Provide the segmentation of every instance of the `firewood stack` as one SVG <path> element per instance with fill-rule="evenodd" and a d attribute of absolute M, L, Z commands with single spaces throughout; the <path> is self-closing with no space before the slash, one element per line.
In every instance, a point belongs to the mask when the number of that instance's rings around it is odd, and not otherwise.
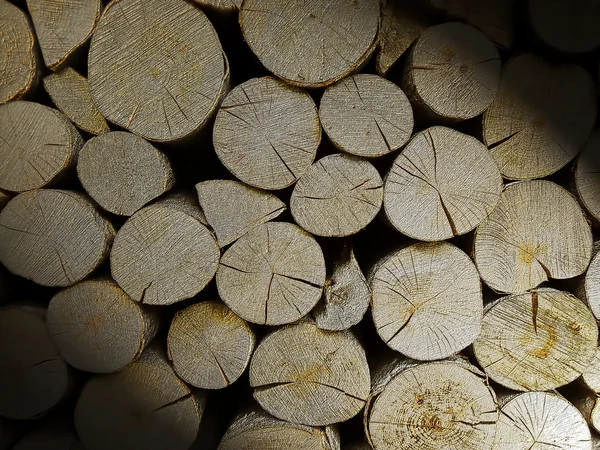
<path fill-rule="evenodd" d="M 596 128 L 600 9 L 593 0 L 529 0 L 115 0 L 0 0 L 0 450 L 113 450 L 438 450 L 600 449 L 600 131 Z"/>

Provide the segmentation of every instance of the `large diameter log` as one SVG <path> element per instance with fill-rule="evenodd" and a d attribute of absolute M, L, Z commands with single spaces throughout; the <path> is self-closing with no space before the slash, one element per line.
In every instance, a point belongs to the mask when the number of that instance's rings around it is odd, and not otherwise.
<path fill-rule="evenodd" d="M 216 109 L 229 84 L 229 66 L 216 32 L 203 12 L 192 4 L 182 0 L 113 0 L 105 9 L 91 42 L 88 64 L 88 79 L 93 99 L 99 110 L 109 121 L 145 138 L 156 141 L 172 141 L 186 137 L 203 127 Z"/>
<path fill-rule="evenodd" d="M 268 70 L 288 83 L 305 87 L 320 87 L 328 85 L 358 69 L 367 59 L 375 48 L 380 14 L 379 4 L 378 0 L 342 0 L 327 4 L 319 0 L 300 1 L 296 0 L 245 0 L 240 10 L 239 21 L 244 37 L 250 48 Z"/>
<path fill-rule="evenodd" d="M 455 246 L 447 243 L 424 244 L 420 242 L 392 254 L 375 266 L 370 275 L 369 279 L 373 295 L 372 302 L 372 316 L 378 334 L 389 347 L 413 359 L 420 360 L 432 360 L 446 358 L 471 344 L 480 332 L 483 312 L 483 304 L 480 279 L 475 266 L 467 255 Z"/>
<path fill-rule="evenodd" d="M 364 349 L 350 331 L 331 332 L 320 330 L 313 322 L 301 322 L 276 330 L 263 339 L 256 349 L 250 364 L 250 384 L 254 389 L 254 397 L 265 410 L 279 419 L 311 426 L 323 426 L 348 420 L 356 415 L 363 407 L 369 393 L 371 379 Z"/>
<path fill-rule="evenodd" d="M 351 154 L 366 157 L 378 157 L 398 149 L 406 143 L 412 134 L 413 126 L 413 115 L 412 108 L 405 93 L 392 82 L 376 75 L 366 74 L 359 74 L 346 78 L 327 88 L 321 99 L 319 109 L 319 117 L 324 130 L 337 148 Z"/>
<path fill-rule="evenodd" d="M 78 131 L 63 114 L 56 110 L 34 102 L 16 101 L 0 107 L 0 188 L 10 191 L 20 192 L 43 187 L 63 176 L 75 164 L 78 153 L 84 142 Z"/>
<path fill-rule="evenodd" d="M 316 105 L 310 96 L 305 92 L 290 86 L 272 77 L 263 77 L 250 79 L 236 87 L 227 95 L 218 111 L 214 125 L 213 142 L 218 158 L 232 174 L 245 183 L 255 187 L 266 189 L 282 189 L 291 185 L 307 170 L 314 160 L 321 138 L 321 130 Z"/>
<path fill-rule="evenodd" d="M 98 135 L 110 131 L 110 129 L 104 117 L 101 115 L 93 101 L 87 79 L 70 67 L 67 67 L 62 70 L 46 77 L 43 81 L 44 87 L 55 105 L 72 122 L 81 129 L 91 134 Z"/>
<path fill-rule="evenodd" d="M 127 132 L 115 131 L 91 138 L 85 144 L 80 153 L 77 164 L 77 173 L 83 187 L 94 200 L 104 209 L 118 215 L 131 216 L 149 202 L 169 190 L 175 183 L 174 175 L 168 158 L 161 152 L 143 138 Z"/>
<path fill-rule="evenodd" d="M 465 120 L 481 114 L 489 107 L 496 93 L 500 77 L 500 58 L 496 48 L 483 33 L 468 25 L 454 22 L 431 27 L 424 31 L 414 45 L 409 55 L 403 78 L 403 88 L 415 106 L 427 115 L 438 120 L 453 121 Z"/>
<path fill-rule="evenodd" d="M 0 5 L 0 66 L 4 75 L 0 78 L 0 104 L 19 99 L 33 90 L 37 85 L 40 70 L 35 38 L 30 22 L 26 14 L 6 0 L 1 0 Z"/>
<path fill-rule="evenodd" d="M 167 342 L 169 358 L 173 363 L 174 370 L 184 381 L 195 387 L 206 389 L 219 389 L 227 387 L 241 376 L 249 363 L 256 341 L 255 333 L 247 322 L 235 315 L 229 308 L 217 301 L 208 301 L 193 305 L 177 313 L 170 326 Z"/>
<path fill-rule="evenodd" d="M 83 388 L 75 409 L 75 428 L 86 450 L 104 450 L 109 449 L 122 450 L 185 450 L 189 449 L 197 435 L 205 403 L 205 397 L 198 395 L 179 380 L 165 357 L 157 349 L 150 347 L 142 354 L 141 358 L 121 371 L 113 374 L 92 377 Z"/>
<path fill-rule="evenodd" d="M 474 259 L 483 280 L 489 287 L 498 292 L 509 293 L 517 293 L 534 288 L 550 278 L 559 279 L 571 278 L 582 274 L 587 268 L 592 256 L 592 236 L 591 229 L 579 204 L 565 189 L 549 181 L 539 180 L 511 184 L 506 187 L 497 206 L 487 219 L 476 230 L 474 242 Z"/>
<path fill-rule="evenodd" d="M 14 197 L 0 213 L 0 262 L 13 273 L 45 286 L 69 286 L 88 276 L 107 258 L 115 233 L 113 226 L 97 210 L 91 201 L 83 195 L 74 191 L 42 189 L 25 192 Z"/>
<path fill-rule="evenodd" d="M 33 306 L 11 305 L 0 308 L 0 380 L 0 416 L 15 419 L 30 419 L 39 417 L 60 403 L 66 396 L 69 390 L 70 380 L 68 366 L 60 355 L 49 334 L 45 321 L 45 309 Z"/>
<path fill-rule="evenodd" d="M 384 191 L 384 210 L 387 219 L 398 231 L 413 238 L 426 241 L 437 241 L 447 239 L 470 232 L 488 217 L 499 201 L 502 189 L 502 178 L 497 165 L 485 146 L 475 138 L 446 127 L 435 126 L 416 134 L 394 162 L 385 180 Z"/>
<path fill-rule="evenodd" d="M 47 423 L 29 432 L 12 447 L 12 450 L 85 450 L 74 429 L 69 424 L 54 420 Z"/>
<path fill-rule="evenodd" d="M 379 213 L 383 200 L 383 182 L 378 172 L 372 164 L 365 160 L 342 154 L 333 154 L 322 158 L 312 165 L 299 180 L 294 188 L 290 201 L 290 210 L 297 224 L 314 235 L 330 237 L 340 237 L 355 234 L 365 228 Z"/>
<path fill-rule="evenodd" d="M 484 315 L 481 333 L 473 344 L 474 354 L 478 362 L 492 380 L 510 389 L 521 391 L 533 391 L 552 390 L 571 382 L 581 375 L 592 361 L 597 349 L 598 329 L 595 319 L 584 303 L 569 293 L 547 288 L 543 288 L 528 292 L 504 297 L 489 306 Z"/>
<path fill-rule="evenodd" d="M 220 297 L 233 312 L 247 321 L 263 325 L 280 325 L 294 322 L 309 313 L 316 304 L 321 296 L 326 274 L 324 257 L 320 246 L 312 236 L 293 224 L 281 222 L 273 222 L 263 224 L 241 237 L 222 256 L 216 276 L 216 283 Z"/>
<path fill-rule="evenodd" d="M 158 331 L 159 319 L 156 313 L 141 306 L 132 300 L 114 282 L 107 280 L 90 280 L 81 282 L 60 292 L 53 297 L 48 307 L 47 318 L 48 329 L 61 355 L 72 367 L 89 372 L 108 373 L 119 371 L 139 356 Z"/>
<path fill-rule="evenodd" d="M 589 137 L 576 163 L 574 176 L 576 192 L 582 204 L 596 222 L 600 222 L 600 130 L 595 130 Z"/>
<path fill-rule="evenodd" d="M 596 103 L 593 79 L 583 68 L 570 64 L 553 66 L 534 54 L 522 54 L 510 60 L 503 69 L 498 93 L 483 117 L 483 140 L 496 160 L 504 177 L 513 180 L 545 177 L 559 170 L 575 157 L 584 144 L 593 127 L 596 117 Z"/>

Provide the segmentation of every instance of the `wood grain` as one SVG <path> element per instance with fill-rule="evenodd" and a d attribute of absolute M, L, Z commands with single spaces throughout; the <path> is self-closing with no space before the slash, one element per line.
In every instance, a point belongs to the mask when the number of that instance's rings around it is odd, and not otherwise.
<path fill-rule="evenodd" d="M 578 286 L 577 293 L 586 303 L 598 321 L 600 318 L 600 251 L 600 242 L 595 242 L 593 251 L 595 254 L 588 268 L 583 281 L 583 286 Z"/>
<path fill-rule="evenodd" d="M 582 204 L 596 222 L 600 222 L 600 130 L 595 130 L 589 137 L 576 163 L 574 177 L 576 192 Z"/>
<path fill-rule="evenodd" d="M 225 13 L 229 13 L 236 12 L 241 7 L 243 0 L 193 0 L 198 4 L 210 8 L 219 12 Z"/>

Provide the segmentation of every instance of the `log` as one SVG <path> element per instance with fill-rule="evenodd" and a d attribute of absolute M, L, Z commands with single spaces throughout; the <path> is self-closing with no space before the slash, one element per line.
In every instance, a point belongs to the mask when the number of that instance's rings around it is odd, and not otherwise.
<path fill-rule="evenodd" d="M 7 192 L 0 190 L 0 211 L 6 206 L 11 198 L 10 194 Z"/>
<path fill-rule="evenodd" d="M 372 317 L 378 334 L 389 347 L 415 360 L 433 360 L 445 358 L 456 353 L 471 344 L 480 332 L 483 312 L 483 303 L 480 280 L 474 264 L 464 252 L 451 244 L 442 243 L 417 243 L 391 254 L 375 265 L 370 274 L 369 279 L 372 292 Z"/>
<path fill-rule="evenodd" d="M 496 163 L 483 144 L 475 138 L 446 127 L 436 126 L 415 134 L 409 143 L 396 159 L 386 177 L 384 187 L 384 206 L 385 216 L 392 226 L 403 234 L 419 240 L 428 241 L 440 241 L 470 232 L 483 222 L 498 204 L 502 190 L 502 177 Z"/>
<path fill-rule="evenodd" d="M 88 280 L 62 290 L 52 298 L 48 307 L 47 320 L 48 329 L 61 355 L 69 365 L 84 371 L 98 373 L 110 373 L 118 371 L 139 357 L 142 352 L 157 333 L 160 322 L 156 311 L 145 308 L 135 302 L 111 280 Z"/>
<path fill-rule="evenodd" d="M 220 443 L 218 450 L 238 450 L 243 448 L 254 449 L 283 449 L 287 448 L 301 450 L 340 450 L 340 441 L 339 434 L 334 427 L 312 427 L 279 420 L 257 408 L 250 411 L 239 414 L 230 425 Z"/>
<path fill-rule="evenodd" d="M 583 417 L 583 422 L 589 424 L 588 432 L 591 429 L 598 433 L 600 428 L 600 403 L 598 394 L 592 392 L 587 391 L 583 392 L 578 392 L 574 398 L 574 403 L 579 411 L 578 411 Z M 589 446 L 585 448 L 590 448 Z"/>
<path fill-rule="evenodd" d="M 161 200 L 143 208 L 129 218 L 117 234 L 110 256 L 112 277 L 127 294 L 134 300 L 146 305 L 169 305 L 192 297 L 199 293 L 214 277 L 219 262 L 220 252 L 215 239 L 212 234 L 202 222 L 202 214 L 199 207 L 186 202 L 184 197 L 167 200 Z"/>
<path fill-rule="evenodd" d="M 598 322 L 600 319 L 600 240 L 594 244 L 593 251 L 594 255 L 583 279 L 576 279 L 574 293 L 585 302 Z"/>
<path fill-rule="evenodd" d="M 36 428 L 29 432 L 12 447 L 12 450 L 85 450 L 72 426 L 67 423 L 62 423 L 55 421 L 50 422 Z"/>
<path fill-rule="evenodd" d="M 473 345 L 473 352 L 479 364 L 491 379 L 503 386 L 518 391 L 534 391 L 552 390 L 571 382 L 584 372 L 596 353 L 598 337 L 598 328 L 592 314 L 580 300 L 568 293 L 549 288 L 541 288 L 532 291 L 506 296 L 489 305 L 484 314 L 481 333 Z"/>
<path fill-rule="evenodd" d="M 488 108 L 495 96 L 500 78 L 500 58 L 496 48 L 483 33 L 468 25 L 453 22 L 430 27 L 423 32 L 410 51 L 402 81 L 403 89 L 411 100 L 414 107 L 427 116 L 440 121 L 453 122 L 469 119 L 478 116 Z"/>
<path fill-rule="evenodd" d="M 410 139 L 413 127 L 413 117 L 412 108 L 405 93 L 392 82 L 376 75 L 366 74 L 357 74 L 342 80 L 327 88 L 323 94 L 319 108 L 319 117 L 325 132 L 337 148 L 350 154 L 370 158 L 382 156 L 400 148 Z"/>
<path fill-rule="evenodd" d="M 250 363 L 250 384 L 254 389 L 254 398 L 265 410 L 279 419 L 311 426 L 324 426 L 348 420 L 356 415 L 362 409 L 369 394 L 371 379 L 364 349 L 350 331 L 330 332 L 320 330 L 313 322 L 301 322 L 278 329 L 264 338 L 257 347 Z"/>
<path fill-rule="evenodd" d="M 107 257 L 116 231 L 109 221 L 100 214 L 90 200 L 80 193 L 74 191 L 43 189 L 25 192 L 14 197 L 0 213 L 0 262 L 14 274 L 31 280 L 43 286 L 68 286 L 74 284 L 91 274 Z"/>
<path fill-rule="evenodd" d="M 293 85 L 313 88 L 326 86 L 357 70 L 368 58 L 375 49 L 380 15 L 379 2 L 375 0 L 342 0 L 328 4 L 317 0 L 312 0 L 307 2 L 270 0 L 246 0 L 240 8 L 239 21 L 244 38 L 253 52 L 267 69 L 278 77 Z"/>
<path fill-rule="evenodd" d="M 575 404 L 582 414 L 587 422 L 595 431 L 600 432 L 600 402 L 598 401 L 600 394 L 600 348 L 597 348 L 592 360 L 582 374 L 578 384 L 573 395 Z"/>
<path fill-rule="evenodd" d="M 593 358 L 587 367 L 582 373 L 581 380 L 585 387 L 596 394 L 600 394 L 600 348 L 598 348 L 595 353 Z"/>
<path fill-rule="evenodd" d="M 333 264 L 332 272 L 325 282 L 322 299 L 313 310 L 313 314 L 317 327 L 324 330 L 337 331 L 345 330 L 359 323 L 363 318 L 371 302 L 371 292 L 364 275 L 356 259 L 352 245 L 345 241 L 340 253 Z"/>
<path fill-rule="evenodd" d="M 206 397 L 192 390 L 179 380 L 163 354 L 151 346 L 142 354 L 141 358 L 121 371 L 113 374 L 97 376 L 90 379 L 83 388 L 75 409 L 75 428 L 86 450 L 126 449 L 133 450 L 187 450 L 193 443 L 199 428 Z"/>
<path fill-rule="evenodd" d="M 111 130 L 104 117 L 101 115 L 93 101 L 87 79 L 70 67 L 66 67 L 60 71 L 52 74 L 44 78 L 43 83 L 46 91 L 58 109 L 73 123 L 79 128 L 91 134 L 96 135 L 102 134 Z"/>
<path fill-rule="evenodd" d="M 113 0 L 105 9 L 91 41 L 88 64 L 88 80 L 93 99 L 102 115 L 112 122 L 144 138 L 155 141 L 170 141 L 181 140 L 194 134 L 204 126 L 213 114 L 229 86 L 229 66 L 215 30 L 203 12 L 192 4 L 181 0 Z"/>
<path fill-rule="evenodd" d="M 232 243 L 251 230 L 264 223 L 273 220 L 286 210 L 286 205 L 274 195 L 258 189 L 253 188 L 239 182 L 228 180 L 209 180 L 196 184 L 196 189 L 201 209 L 206 216 L 208 223 L 216 235 L 218 244 L 222 248 Z"/>
<path fill-rule="evenodd" d="M 40 417 L 60 403 L 68 394 L 71 380 L 68 367 L 52 341 L 45 323 L 45 309 L 41 307 L 17 304 L 0 307 L 0 379 L 0 416 L 12 419 L 31 419 Z"/>
<path fill-rule="evenodd" d="M 0 106 L 0 167 L 0 189 L 17 192 L 21 192 L 47 186 L 63 177 L 75 164 L 78 153 L 84 142 L 76 128 L 57 110 L 32 102 L 18 101 Z"/>
<path fill-rule="evenodd" d="M 383 182 L 378 172 L 372 164 L 365 160 L 342 154 L 333 154 L 322 158 L 312 165 L 299 180 L 293 190 L 290 201 L 290 210 L 295 221 L 303 228 L 314 235 L 330 237 L 341 237 L 356 234 L 367 226 L 379 213 L 383 200 Z"/>
<path fill-rule="evenodd" d="M 235 382 L 242 374 L 248 365 L 256 343 L 255 333 L 248 323 L 234 314 L 229 308 L 217 301 L 206 301 L 189 307 L 177 313 L 170 326 L 167 342 L 169 358 L 173 363 L 174 370 L 181 379 L 193 386 L 205 389 L 219 389 L 224 388 Z"/>
<path fill-rule="evenodd" d="M 37 47 L 31 24 L 27 15 L 18 8 L 7 1 L 3 0 L 0 3 L 0 65 L 3 69 L 3 75 L 0 80 L 0 105 L 13 100 L 18 100 L 34 90 L 39 80 L 40 72 L 40 65 Z"/>
<path fill-rule="evenodd" d="M 231 310 L 246 321 L 263 325 L 281 325 L 297 321 L 311 311 L 321 296 L 326 274 L 324 257 L 321 248 L 314 238 L 296 225 L 282 222 L 262 224 L 240 238 L 223 254 L 216 275 L 216 283 L 220 297 Z"/>
<path fill-rule="evenodd" d="M 119 131 L 113 131 L 92 138 L 86 142 L 79 155 L 77 166 L 77 173 L 83 187 L 88 193 L 103 209 L 118 215 L 131 216 L 145 205 L 173 187 L 175 180 L 169 158 L 144 139 L 131 133 Z"/>
<path fill-rule="evenodd" d="M 197 4 L 222 13 L 233 13 L 239 10 L 241 6 L 243 0 L 194 0 Z"/>
<path fill-rule="evenodd" d="M 513 180 L 541 178 L 556 172 L 573 159 L 582 148 L 592 129 L 596 118 L 596 108 L 593 79 L 582 67 L 570 64 L 551 65 L 538 56 L 531 54 L 522 54 L 508 61 L 503 70 L 498 93 L 483 117 L 483 140 L 496 160 L 504 177 Z"/>
<path fill-rule="evenodd" d="M 592 253 L 592 236 L 590 227 L 581 208 L 575 199 L 563 188 L 549 181 L 538 180 L 510 184 L 505 189 L 496 208 L 476 231 L 474 241 L 474 259 L 482 279 L 494 291 L 502 293 L 516 293 L 532 289 L 551 278 L 558 279 L 567 279 L 581 274 L 587 269 Z"/>
<path fill-rule="evenodd" d="M 314 160 L 321 138 L 321 130 L 316 105 L 307 93 L 292 87 L 272 77 L 262 77 L 249 80 L 236 87 L 227 95 L 217 113 L 213 134 L 213 144 L 219 160 L 232 174 L 245 183 L 258 188 L 276 190 L 290 186 L 308 169 Z"/>
<path fill-rule="evenodd" d="M 582 204 L 595 222 L 600 224 L 600 130 L 595 130 L 589 137 L 576 163 L 574 177 L 576 193 Z"/>

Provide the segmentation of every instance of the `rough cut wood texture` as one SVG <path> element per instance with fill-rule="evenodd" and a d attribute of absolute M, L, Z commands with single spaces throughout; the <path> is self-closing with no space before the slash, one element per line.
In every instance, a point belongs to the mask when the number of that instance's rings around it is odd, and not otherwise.
<path fill-rule="evenodd" d="M 364 349 L 350 331 L 329 332 L 318 329 L 313 322 L 302 322 L 275 330 L 262 340 L 255 351 L 250 364 L 250 384 L 254 389 L 254 397 L 265 410 L 279 419 L 306 425 L 322 426 L 344 421 L 353 417 L 362 409 L 369 394 L 370 384 L 370 375 Z"/>
<path fill-rule="evenodd" d="M 574 158 L 581 149 L 593 127 L 596 116 L 596 103 L 592 78 L 583 68 L 573 65 L 551 65 L 534 54 L 522 54 L 511 59 L 504 67 L 497 95 L 483 117 L 483 138 L 497 162 L 504 177 L 513 180 L 545 177 L 557 171 Z"/>
<path fill-rule="evenodd" d="M 472 118 L 484 112 L 493 100 L 497 90 L 500 76 L 500 57 L 495 47 L 484 34 L 471 26 L 455 22 L 430 27 L 422 33 L 410 52 L 403 79 L 403 88 L 413 102 L 414 106 L 433 118 L 449 121 L 456 121 Z"/>
<path fill-rule="evenodd" d="M 70 382 L 68 367 L 52 341 L 45 323 L 45 308 L 15 304 L 0 308 L 0 380 L 0 416 L 15 419 L 30 419 L 39 417 L 58 404 L 67 394 Z"/>
<path fill-rule="evenodd" d="M 591 262 L 586 273 L 583 284 L 583 289 L 578 289 L 577 293 L 587 304 L 597 320 L 600 320 L 600 251 L 600 242 L 596 242 L 594 246 L 594 250 L 596 253 Z"/>
<path fill-rule="evenodd" d="M 589 425 L 597 434 L 600 430 L 600 403 L 598 394 L 589 392 L 578 392 L 578 396 L 574 397 L 574 403 Z"/>
<path fill-rule="evenodd" d="M 375 0 L 343 0 L 329 3 L 318 0 L 299 1 L 295 0 L 246 0 L 240 10 L 239 21 L 245 39 L 253 52 L 270 72 L 292 84 L 307 87 L 320 87 L 333 83 L 357 69 L 370 56 L 376 45 L 376 39 L 380 17 L 379 2 Z"/>
<path fill-rule="evenodd" d="M 217 11 L 222 12 L 228 13 L 236 11 L 241 7 L 242 0 L 194 0 L 197 4 L 211 8 Z"/>
<path fill-rule="evenodd" d="M 44 286 L 69 286 L 83 279 L 96 269 L 107 257 L 115 232 L 114 228 L 104 217 L 100 215 L 90 200 L 80 193 L 71 190 L 30 190 L 13 198 L 0 214 L 0 262 L 14 274 L 24 277 Z"/>
<path fill-rule="evenodd" d="M 205 389 L 219 389 L 227 387 L 241 376 L 249 363 L 256 341 L 255 335 L 248 323 L 234 314 L 229 308 L 217 301 L 208 301 L 193 305 L 177 313 L 170 327 L 167 341 L 169 356 L 175 371 L 181 379 L 193 386 Z"/>
<path fill-rule="evenodd" d="M 380 211 L 383 199 L 383 182 L 376 168 L 365 160 L 342 154 L 334 154 L 322 158 L 310 167 L 297 183 L 290 198 L 290 210 L 294 219 L 300 226 L 314 235 L 332 237 L 338 237 L 356 234 L 367 226 Z"/>
<path fill-rule="evenodd" d="M 171 141 L 185 137 L 200 129 L 207 121 L 216 109 L 229 84 L 229 72 L 228 63 L 216 33 L 209 20 L 199 8 L 182 0 L 113 0 L 106 8 L 92 39 L 88 64 L 88 78 L 91 92 L 98 109 L 108 120 L 145 138 L 157 141 Z"/>
<path fill-rule="evenodd" d="M 595 393 L 600 394 L 600 348 L 598 348 L 595 353 L 594 357 L 590 363 L 582 374 L 581 380 L 586 387 Z"/>
<path fill-rule="evenodd" d="M 398 251 L 387 257 L 374 267 L 369 278 L 372 294 L 372 316 L 378 334 L 389 347 L 411 358 L 418 360 L 432 360 L 445 358 L 469 346 L 480 332 L 483 310 L 481 285 L 476 268 L 468 256 L 458 248 L 448 243 L 425 244 L 419 243 Z"/>
<path fill-rule="evenodd" d="M 175 179 L 170 163 L 167 157 L 144 139 L 128 132 L 115 131 L 94 137 L 87 141 L 80 153 L 77 164 L 77 173 L 83 187 L 94 200 L 104 209 L 118 215 L 131 216 L 146 204 L 167 191 L 174 185 Z"/>
<path fill-rule="evenodd" d="M 39 79 L 40 70 L 35 39 L 28 17 L 18 8 L 7 1 L 3 0 L 0 3 L 0 69 L 3 75 L 0 79 L 0 105 L 12 100 L 17 100 L 34 89 Z"/>
<path fill-rule="evenodd" d="M 118 232 L 110 255 L 112 276 L 119 285 L 133 300 L 150 305 L 168 305 L 194 296 L 206 286 L 214 276 L 219 262 L 220 252 L 215 239 L 210 231 L 199 219 L 200 209 L 196 206 L 196 214 L 192 215 L 189 204 L 179 205 L 177 201 L 161 200 L 140 210 L 131 217 Z"/>
<path fill-rule="evenodd" d="M 226 96 L 216 116 L 213 135 L 213 143 L 218 157 L 228 170 L 245 183 L 262 189 L 282 189 L 294 183 L 308 168 L 314 160 L 321 137 L 321 130 L 316 105 L 307 93 L 271 77 L 262 77 L 249 80 L 236 87 Z"/>
<path fill-rule="evenodd" d="M 197 184 L 196 189 L 201 209 L 206 216 L 208 223 L 215 233 L 219 246 L 224 247 L 230 244 L 249 231 L 266 222 L 274 219 L 286 210 L 286 205 L 274 195 L 258 189 L 252 188 L 242 183 L 228 180 L 209 180 Z"/>
<path fill-rule="evenodd" d="M 534 181 L 514 183 L 506 187 L 496 208 L 476 231 L 474 242 L 474 259 L 482 278 L 489 287 L 498 292 L 515 293 L 534 288 L 550 278 L 559 279 L 571 278 L 581 274 L 587 269 L 592 253 L 592 233 L 584 214 L 576 200 L 563 188 L 549 181 L 539 180 Z"/>
<path fill-rule="evenodd" d="M 568 293 L 549 288 L 542 288 L 529 292 L 503 297 L 489 306 L 484 315 L 481 333 L 473 345 L 474 354 L 479 364 L 494 381 L 513 390 L 526 391 L 534 391 L 551 390 L 569 383 L 581 375 L 593 358 L 597 350 L 598 329 L 594 318 L 591 313 L 580 300 Z"/>
<path fill-rule="evenodd" d="M 386 218 L 399 232 L 416 239 L 427 241 L 436 241 L 448 239 L 471 231 L 481 223 L 492 211 L 499 201 L 502 189 L 502 177 L 495 162 L 484 145 L 473 137 L 445 127 L 435 126 L 416 134 L 394 162 L 386 178 L 384 188 L 384 207 Z"/>
<path fill-rule="evenodd" d="M 43 81 L 44 87 L 53 102 L 61 112 L 66 115 L 68 119 L 81 129 L 92 134 L 97 135 L 111 131 L 105 119 L 98 110 L 92 99 L 87 79 L 70 67 L 67 67 L 62 70 L 46 77 Z"/>
<path fill-rule="evenodd" d="M 75 164 L 78 153 L 83 144 L 83 139 L 77 130 L 59 111 L 34 102 L 19 101 L 0 106 L 0 188 L 11 191 L 20 192 L 43 187 L 56 180 Z"/>
<path fill-rule="evenodd" d="M 279 222 L 263 224 L 241 237 L 223 254 L 216 276 L 216 283 L 220 297 L 237 315 L 250 322 L 265 325 L 279 325 L 293 322 L 303 317 L 314 307 L 320 298 L 325 280 L 325 262 L 321 248 L 313 237 L 294 224 Z"/>
<path fill-rule="evenodd" d="M 48 307 L 47 318 L 48 329 L 62 356 L 72 367 L 89 372 L 109 373 L 118 371 L 137 358 L 157 333 L 159 325 L 158 315 L 153 311 L 146 309 L 135 302 L 113 282 L 108 280 L 90 280 L 79 283 L 60 292 L 53 297 Z"/>
<path fill-rule="evenodd" d="M 596 221 L 600 222 L 600 130 L 595 130 L 589 137 L 576 163 L 574 176 L 577 195 L 585 208 Z"/>
<path fill-rule="evenodd" d="M 319 117 L 324 130 L 337 148 L 351 154 L 366 157 L 376 157 L 384 155 L 403 146 L 411 136 L 413 127 L 413 117 L 412 108 L 406 94 L 392 82 L 376 75 L 366 74 L 358 74 L 344 79 L 326 89 L 321 99 L 319 109 Z"/>
<path fill-rule="evenodd" d="M 163 354 L 151 347 L 144 352 L 139 360 L 131 364 L 121 371 L 114 374 L 92 377 L 84 387 L 75 408 L 75 424 L 79 437 L 87 450 L 125 449 L 134 450 L 188 450 L 196 437 L 204 408 L 205 398 L 190 390 L 176 375 Z"/>

